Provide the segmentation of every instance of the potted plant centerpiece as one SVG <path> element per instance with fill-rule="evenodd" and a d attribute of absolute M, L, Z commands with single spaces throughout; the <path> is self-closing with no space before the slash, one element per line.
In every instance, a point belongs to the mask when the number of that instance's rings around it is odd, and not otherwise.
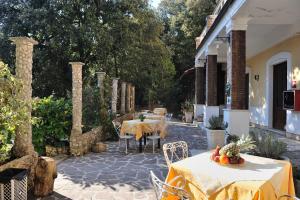
<path fill-rule="evenodd" d="M 225 139 L 225 132 L 226 124 L 224 124 L 222 118 L 216 116 L 212 116 L 209 120 L 209 125 L 210 126 L 206 127 L 206 131 L 208 144 L 208 149 L 214 149 L 217 145 L 222 146 L 224 145 Z"/>
<path fill-rule="evenodd" d="M 185 122 L 188 123 L 192 123 L 193 121 L 193 113 L 194 107 L 192 103 L 193 102 L 191 102 L 188 100 L 186 100 L 182 105 L 182 110 L 184 114 L 185 118 Z"/>
<path fill-rule="evenodd" d="M 145 115 L 141 114 L 140 113 L 139 118 L 142 123 L 145 119 L 146 118 Z"/>

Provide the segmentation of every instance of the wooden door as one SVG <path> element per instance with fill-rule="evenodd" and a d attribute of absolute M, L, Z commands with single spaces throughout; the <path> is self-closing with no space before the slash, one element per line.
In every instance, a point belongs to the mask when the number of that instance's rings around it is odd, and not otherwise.
<path fill-rule="evenodd" d="M 283 108 L 283 91 L 287 90 L 287 64 L 288 63 L 284 62 L 273 66 L 275 67 L 274 68 L 273 73 L 273 128 L 283 130 L 286 124 L 286 112 Z"/>
<path fill-rule="evenodd" d="M 217 76 L 217 104 L 218 106 L 223 105 L 225 105 L 225 87 L 226 81 L 225 76 L 226 72 L 222 70 L 222 63 L 218 63 Z"/>

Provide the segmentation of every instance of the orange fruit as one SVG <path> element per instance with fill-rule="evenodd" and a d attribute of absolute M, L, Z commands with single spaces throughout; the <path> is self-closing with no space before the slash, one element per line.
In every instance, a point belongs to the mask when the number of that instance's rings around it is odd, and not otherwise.
<path fill-rule="evenodd" d="M 223 164 L 229 164 L 229 158 L 225 155 L 221 155 L 220 158 L 220 163 Z"/>

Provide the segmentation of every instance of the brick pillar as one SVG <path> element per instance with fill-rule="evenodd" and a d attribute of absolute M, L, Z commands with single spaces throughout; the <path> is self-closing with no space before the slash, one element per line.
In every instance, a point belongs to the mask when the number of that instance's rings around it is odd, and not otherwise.
<path fill-rule="evenodd" d="M 84 64 L 85 63 L 77 62 L 70 62 L 70 63 L 72 67 L 72 102 L 73 106 L 72 115 L 72 122 L 73 122 L 71 135 L 75 135 L 83 133 L 82 132 L 82 67 Z"/>
<path fill-rule="evenodd" d="M 212 44 L 208 49 L 207 55 L 206 70 L 206 105 L 204 109 L 204 118 L 203 120 L 206 127 L 210 126 L 209 121 L 209 119 L 213 116 L 219 116 L 219 106 L 217 106 L 217 58 L 217 54 L 218 50 L 216 45 Z"/>
<path fill-rule="evenodd" d="M 28 106 L 26 110 L 26 121 L 17 128 L 16 132 L 16 136 L 15 141 L 14 152 L 15 156 L 20 157 L 27 155 L 31 155 L 35 152 L 32 143 L 32 129 L 31 122 L 32 100 L 32 69 L 33 45 L 39 44 L 35 40 L 25 37 L 13 37 L 9 39 L 16 45 L 16 77 L 20 80 L 22 84 L 22 88 L 18 92 L 15 97 L 27 104 Z"/>
<path fill-rule="evenodd" d="M 247 23 L 249 19 L 245 18 L 240 18 L 242 19 L 231 20 L 227 27 L 227 32 L 230 36 L 230 44 L 228 48 L 227 57 L 227 81 L 231 86 L 230 96 L 227 99 L 227 109 L 224 110 L 224 120 L 228 125 L 227 132 L 230 134 L 234 134 L 240 136 L 243 134 L 249 134 L 249 127 L 250 115 L 248 110 L 246 110 L 245 100 L 245 95 L 246 87 L 245 89 L 246 71 L 246 35 Z"/>
<path fill-rule="evenodd" d="M 217 106 L 217 55 L 208 55 L 207 58 L 206 78 L 206 105 L 209 106 Z"/>
<path fill-rule="evenodd" d="M 131 84 L 129 83 L 127 83 L 126 88 L 126 112 L 131 112 L 131 101 L 130 103 L 131 99 Z"/>
<path fill-rule="evenodd" d="M 97 83 L 99 88 L 100 98 L 100 102 L 101 100 L 100 104 L 102 104 L 104 100 L 104 81 L 106 74 L 105 72 L 96 72 L 97 78 Z"/>
<path fill-rule="evenodd" d="M 115 114 L 117 113 L 117 109 L 118 93 L 118 82 L 119 78 L 113 78 L 112 83 L 112 98 L 111 103 L 112 113 Z"/>
<path fill-rule="evenodd" d="M 236 31 L 231 31 L 231 47 L 232 52 L 231 80 L 231 106 L 230 104 L 231 109 L 247 110 L 246 109 L 245 100 L 246 90 L 245 86 L 246 74 L 246 31 L 240 30 Z"/>
<path fill-rule="evenodd" d="M 199 62 L 196 62 L 195 65 L 195 97 L 194 112 L 194 116 L 195 120 L 199 120 L 202 121 L 203 119 L 205 103 L 205 85 L 206 77 L 205 68 L 205 64 L 203 60 Z"/>
<path fill-rule="evenodd" d="M 121 113 L 124 114 L 126 113 L 126 82 L 122 82 L 121 87 Z"/>

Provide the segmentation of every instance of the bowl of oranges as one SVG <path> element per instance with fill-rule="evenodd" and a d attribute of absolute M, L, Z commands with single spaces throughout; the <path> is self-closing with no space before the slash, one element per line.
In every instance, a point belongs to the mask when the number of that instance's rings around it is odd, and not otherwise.
<path fill-rule="evenodd" d="M 231 142 L 228 144 L 222 147 L 218 146 L 214 149 L 211 155 L 210 159 L 219 164 L 224 165 L 234 165 L 238 164 L 240 165 L 245 163 L 245 160 L 240 156 L 240 152 L 249 150 L 255 148 L 255 143 L 250 136 L 242 136 L 239 140 L 235 142 Z"/>

